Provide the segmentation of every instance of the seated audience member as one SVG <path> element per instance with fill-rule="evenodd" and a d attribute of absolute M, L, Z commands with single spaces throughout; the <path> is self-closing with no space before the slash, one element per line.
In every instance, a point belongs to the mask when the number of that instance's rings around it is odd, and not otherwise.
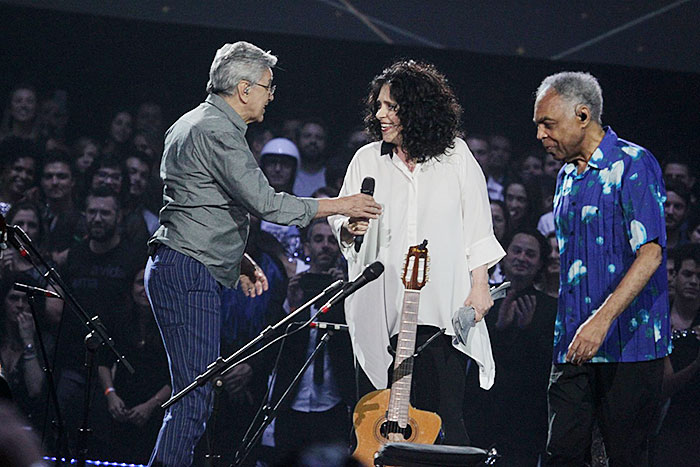
<path fill-rule="evenodd" d="M 510 140 L 506 136 L 499 134 L 492 134 L 488 139 L 489 147 L 487 178 L 487 186 L 489 190 L 489 196 L 491 199 L 504 200 L 506 195 L 504 189 L 508 182 L 509 170 L 512 157 L 512 148 Z"/>
<path fill-rule="evenodd" d="M 327 150 L 328 144 L 328 136 L 326 128 L 324 124 L 317 120 L 306 120 L 300 128 L 297 145 L 300 153 L 300 165 L 297 172 L 293 190 L 294 194 L 298 196 L 309 196 L 317 189 L 326 185 L 325 174 L 328 157 Z"/>
<path fill-rule="evenodd" d="M 520 162 L 518 171 L 524 182 L 535 182 L 539 177 L 543 175 L 544 158 L 548 155 L 539 148 L 526 154 Z"/>
<path fill-rule="evenodd" d="M 37 142 L 39 137 L 38 100 L 36 91 L 33 86 L 26 84 L 21 84 L 14 87 L 10 93 L 9 100 L 3 114 L 0 124 L 0 141 L 10 136 L 14 136 L 30 140 Z"/>
<path fill-rule="evenodd" d="M 88 191 L 105 188 L 111 191 L 119 197 L 121 202 L 125 199 L 130 187 L 129 186 L 126 170 L 124 164 L 124 158 L 110 153 L 105 153 L 94 162 L 87 174 L 88 186 Z"/>
<path fill-rule="evenodd" d="M 560 170 L 563 165 L 563 161 L 560 161 L 548 155 L 544 160 L 543 173 L 545 175 L 556 179 Z"/>
<path fill-rule="evenodd" d="M 675 249 L 675 294 L 671 307 L 671 319 L 673 351 L 665 361 L 665 367 L 663 383 L 663 395 L 670 399 L 664 419 L 654 444 L 652 465 L 661 467 L 666 466 L 695 465 L 693 459 L 698 459 L 697 441 L 700 437 L 700 418 L 698 414 L 698 402 L 700 398 L 700 245 L 688 244 Z"/>
<path fill-rule="evenodd" d="M 0 141 L 0 214 L 6 215 L 13 204 L 25 199 L 36 199 L 35 176 L 37 166 L 35 147 L 31 141 L 21 138 L 12 136 Z"/>
<path fill-rule="evenodd" d="M 556 188 L 556 177 L 551 177 L 548 175 L 544 174 L 538 178 L 535 182 L 538 187 L 539 187 L 542 198 L 542 210 L 543 214 L 539 217 L 537 224 L 537 230 L 545 237 L 554 232 L 555 232 L 553 208 L 553 201 Z"/>
<path fill-rule="evenodd" d="M 37 270 L 28 258 L 19 254 L 15 248 L 9 248 L 3 251 L 3 256 L 0 262 L 0 278 L 13 278 L 14 281 L 42 288 L 49 288 L 44 275 L 47 272 L 43 269 Z M 46 253 L 43 244 L 44 233 L 40 215 L 40 208 L 35 204 L 28 201 L 23 201 L 14 205 L 6 217 L 7 224 L 17 226 L 23 230 L 40 253 Z M 51 336 L 55 336 L 56 329 L 60 320 L 64 302 L 57 298 L 47 297 L 39 297 L 38 302 L 41 307 L 42 315 L 42 329 L 46 328 Z M 45 258 L 50 266 L 55 266 L 52 260 L 45 255 Z"/>
<path fill-rule="evenodd" d="M 151 131 L 158 134 L 163 134 L 165 129 L 163 119 L 163 112 L 161 106 L 154 102 L 148 101 L 140 104 L 136 112 L 135 125 L 135 131 Z"/>
<path fill-rule="evenodd" d="M 464 139 L 470 150 L 481 167 L 488 180 L 488 173 L 490 149 L 487 137 L 479 134 L 470 134 Z M 489 191 L 489 199 L 499 199 L 497 193 Z M 500 196 L 502 201 L 502 192 Z"/>
<path fill-rule="evenodd" d="M 675 266 L 675 249 L 668 249 L 667 252 L 667 257 L 666 266 L 667 270 L 668 290 L 669 302 L 672 303 L 675 296 L 675 279 L 676 275 Z"/>
<path fill-rule="evenodd" d="M 153 130 L 145 129 L 135 131 L 132 141 L 132 146 L 129 150 L 135 149 L 147 155 L 153 164 L 157 166 L 163 152 L 164 138 L 163 133 L 157 133 Z M 156 171 L 153 175 L 157 176 L 158 167 L 156 167 Z"/>
<path fill-rule="evenodd" d="M 689 243 L 700 244 L 700 211 L 697 211 L 690 214 L 688 221 L 688 231 Z"/>
<path fill-rule="evenodd" d="M 349 336 L 345 333 L 336 333 L 308 368 L 279 413 L 274 425 L 274 440 L 278 459 L 283 458 L 300 446 L 339 443 L 347 445 L 351 426 L 349 412 L 354 396 L 353 356 Z M 290 278 L 287 297 L 290 309 L 295 309 L 320 292 L 337 279 L 345 279 L 344 272 L 337 267 L 340 248 L 326 219 L 316 219 L 306 229 L 305 248 L 310 258 L 309 270 Z M 306 359 L 311 353 L 325 332 L 307 327 L 286 340 L 281 352 L 271 400 L 278 400 Z M 322 316 L 324 321 L 344 322 L 344 313 L 341 306 Z M 318 310 L 313 306 L 309 311 L 300 315 L 296 321 L 306 321 Z"/>
<path fill-rule="evenodd" d="M 87 240 L 70 249 L 63 273 L 66 284 L 78 302 L 90 316 L 98 315 L 108 331 L 115 329 L 116 324 L 126 316 L 125 305 L 132 290 L 133 279 L 137 271 L 143 268 L 146 261 L 146 245 L 139 247 L 124 240 L 118 227 L 122 218 L 120 200 L 110 189 L 103 187 L 87 195 L 86 207 Z M 86 377 L 84 340 L 87 329 L 77 315 L 64 307 L 57 353 L 57 366 L 60 371 L 57 387 L 59 404 L 64 414 L 69 439 L 73 437 L 80 422 Z M 99 412 L 94 409 L 90 426 L 95 427 L 100 420 Z M 101 440 L 95 437 L 94 441 L 98 447 Z M 96 428 L 95 433 L 101 434 Z"/>
<path fill-rule="evenodd" d="M 671 249 L 689 242 L 686 222 L 688 215 L 688 208 L 690 205 L 690 191 L 682 184 L 669 182 L 666 186 L 666 200 L 664 204 L 664 210 L 666 226 L 667 242 L 667 247 Z"/>
<path fill-rule="evenodd" d="M 246 132 L 246 139 L 250 149 L 259 165 L 260 163 L 261 151 L 268 142 L 274 138 L 273 132 L 268 127 L 257 125 L 255 126 L 251 126 Z M 292 139 L 286 138 L 286 139 L 290 140 Z"/>
<path fill-rule="evenodd" d="M 64 263 L 69 250 L 74 243 L 85 237 L 85 223 L 83 215 L 76 207 L 74 202 L 75 182 L 73 167 L 69 156 L 65 153 L 58 151 L 50 151 L 43 158 L 43 164 L 40 177 L 40 188 L 46 205 L 42 213 L 42 222 L 44 223 L 46 236 L 46 248 L 52 258 L 59 266 Z"/>
<path fill-rule="evenodd" d="M 114 115 L 110 122 L 107 136 L 103 145 L 103 154 L 123 155 L 129 144 L 133 133 L 133 118 L 130 112 L 125 110 L 121 110 Z"/>
<path fill-rule="evenodd" d="M 151 180 L 151 159 L 144 153 L 135 150 L 125 160 L 128 177 L 128 188 L 125 202 L 124 215 L 124 225 L 126 238 L 135 244 L 144 245 L 159 226 L 158 216 L 148 208 L 149 184 Z"/>
<path fill-rule="evenodd" d="M 550 252 L 545 262 L 546 264 L 544 271 L 543 286 L 544 284 L 543 290 L 547 295 L 557 300 L 558 298 L 560 275 L 560 256 L 558 242 L 554 231 L 546 236 L 550 248 Z"/>
<path fill-rule="evenodd" d="M 74 165 L 78 173 L 85 174 L 99 156 L 100 154 L 100 148 L 98 143 L 93 138 L 86 136 L 80 136 L 73 145 L 72 153 L 74 160 Z"/>
<path fill-rule="evenodd" d="M 500 244 L 507 244 L 505 237 L 508 231 L 509 215 L 505 205 L 502 201 L 495 200 L 491 200 L 490 204 L 492 219 L 494 234 L 499 242 Z M 502 262 L 498 262 L 489 272 L 489 284 L 499 284 L 503 282 L 504 278 L 502 270 Z"/>
<path fill-rule="evenodd" d="M 478 387 L 477 365 L 471 365 L 468 374 L 473 384 L 467 384 L 465 419 L 471 440 L 475 446 L 488 447 L 495 444 L 506 465 L 515 466 L 535 466 L 545 450 L 548 430 L 547 391 L 552 356 L 554 324 L 556 312 L 556 300 L 534 288 L 534 282 L 544 266 L 550 248 L 545 240 L 536 230 L 526 232 L 516 232 L 507 248 L 507 254 L 502 262 L 506 280 L 512 284 L 505 299 L 497 301 L 486 317 L 497 371 L 494 385 L 488 392 Z"/>
<path fill-rule="evenodd" d="M 39 351 L 39 344 L 35 324 L 30 309 L 28 299 L 25 293 L 13 289 L 14 278 L 8 278 L 0 281 L 0 366 L 3 376 L 9 385 L 13 400 L 24 416 L 28 418 L 33 429 L 39 431 L 43 429 L 45 378 L 42 368 L 43 363 Z"/>
<path fill-rule="evenodd" d="M 293 118 L 288 118 L 283 121 L 280 136 L 288 139 L 292 141 L 296 144 L 298 143 L 299 132 L 303 122 L 299 119 Z"/>
<path fill-rule="evenodd" d="M 245 295 L 240 287 L 234 288 L 224 288 L 222 296 L 221 356 L 228 356 L 257 337 L 264 328 L 281 320 L 284 316 L 283 304 L 287 293 L 287 274 L 284 266 L 270 250 L 271 244 L 276 244 L 281 249 L 277 241 L 268 234 L 260 230 L 259 219 L 252 218 L 249 238 L 246 251 L 258 264 L 268 278 L 269 290 L 262 295 L 252 298 Z M 232 459 L 265 394 L 269 375 L 275 360 L 273 351 L 269 350 L 256 357 L 237 366 L 223 376 L 223 387 L 216 395 L 213 415 L 208 424 L 208 433 L 203 439 L 211 439 L 211 444 L 205 447 L 206 441 L 199 444 L 198 451 L 205 450 L 210 453 L 222 456 L 222 459 Z M 254 465 L 259 453 L 253 451 L 244 465 Z"/>
<path fill-rule="evenodd" d="M 359 149 L 365 145 L 371 142 L 370 135 L 366 132 L 362 126 L 359 126 L 354 128 L 349 132 L 345 138 L 345 142 L 343 146 L 343 152 L 349 153 L 350 157 Z M 349 158 L 347 162 L 349 164 Z"/>
<path fill-rule="evenodd" d="M 268 141 L 261 150 L 260 161 L 261 169 L 276 192 L 283 192 L 292 193 L 300 158 L 299 152 L 296 146 L 291 140 L 284 138 L 275 138 Z M 285 249 L 287 257 L 286 261 L 293 263 L 298 259 L 303 258 L 303 254 L 299 229 L 295 226 L 284 226 L 265 221 L 261 221 L 261 229 L 273 235 Z"/>
<path fill-rule="evenodd" d="M 352 153 L 349 160 L 343 156 L 333 157 L 328 163 L 325 175 L 326 185 L 316 190 L 316 192 L 321 189 L 327 190 L 327 192 L 331 194 L 327 197 L 337 197 L 342 186 L 349 162 L 351 159 Z M 312 192 L 312 197 L 316 197 L 313 194 Z"/>
<path fill-rule="evenodd" d="M 41 147 L 43 151 L 47 151 L 57 149 L 69 153 L 69 149 L 66 138 L 66 130 L 69 120 L 69 114 L 67 102 L 67 93 L 63 90 L 56 90 L 52 97 L 41 102 L 40 109 L 38 116 L 39 122 L 39 138 Z"/>
<path fill-rule="evenodd" d="M 38 438 L 34 433 L 29 432 L 26 428 L 26 423 L 24 419 L 12 405 L 6 401 L 0 400 L 0 433 L 0 459 L 3 465 L 15 467 L 40 467 L 45 465 L 43 461 Z"/>
<path fill-rule="evenodd" d="M 149 305 L 144 286 L 144 270 L 140 269 L 133 278 L 130 296 L 125 306 L 127 310 L 110 331 L 119 349 L 135 369 L 135 374 L 131 374 L 121 365 L 117 365 L 115 354 L 103 352 L 98 370 L 101 389 L 105 395 L 108 411 L 111 418 L 109 433 L 109 449 L 106 453 L 111 460 L 118 460 L 122 462 L 147 463 L 156 440 L 162 420 L 163 411 L 159 406 L 170 398 L 170 392 L 168 363 L 159 330 Z"/>
<path fill-rule="evenodd" d="M 695 172 L 687 159 L 672 154 L 666 157 L 663 166 L 663 177 L 666 184 L 676 183 L 684 185 L 688 190 L 692 191 L 695 185 L 696 179 Z"/>
<path fill-rule="evenodd" d="M 532 184 L 516 179 L 509 182 L 504 188 L 505 205 L 509 213 L 509 233 L 524 230 L 529 230 L 535 227 L 541 213 L 542 206 L 540 190 Z"/>

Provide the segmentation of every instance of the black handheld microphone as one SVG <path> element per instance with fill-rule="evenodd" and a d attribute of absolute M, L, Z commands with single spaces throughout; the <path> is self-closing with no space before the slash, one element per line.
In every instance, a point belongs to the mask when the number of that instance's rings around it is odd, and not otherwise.
<path fill-rule="evenodd" d="M 328 312 L 332 306 L 344 300 L 350 295 L 368 283 L 378 278 L 384 271 L 384 267 L 382 263 L 376 260 L 375 262 L 366 267 L 360 276 L 354 281 L 350 283 L 334 296 L 320 309 L 322 313 Z"/>
<path fill-rule="evenodd" d="M 375 187 L 375 179 L 372 177 L 365 177 L 363 180 L 360 193 L 368 195 L 373 196 Z M 363 242 L 364 235 L 360 235 L 355 237 L 354 242 L 354 247 L 356 252 L 360 252 L 359 251 Z"/>

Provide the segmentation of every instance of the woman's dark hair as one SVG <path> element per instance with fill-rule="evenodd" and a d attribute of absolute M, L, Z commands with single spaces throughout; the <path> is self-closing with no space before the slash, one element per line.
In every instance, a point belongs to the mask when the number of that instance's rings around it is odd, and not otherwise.
<path fill-rule="evenodd" d="M 410 161 L 423 162 L 441 155 L 447 150 L 454 147 L 454 140 L 460 133 L 462 109 L 446 79 L 433 65 L 411 60 L 403 60 L 394 63 L 373 79 L 370 85 L 370 91 L 366 104 L 365 126 L 369 134 L 378 140 L 382 137 L 381 126 L 376 116 L 378 95 L 383 85 L 389 84 L 391 98 L 398 104 L 397 114 L 401 124 L 402 148 Z"/>
<path fill-rule="evenodd" d="M 14 219 L 17 213 L 24 210 L 33 211 L 37 217 L 38 227 L 38 238 L 32 238 L 32 242 L 39 247 L 41 246 L 44 239 L 44 226 L 42 220 L 40 207 L 35 202 L 25 200 L 13 204 L 11 208 L 5 216 L 9 224 L 14 224 Z"/>

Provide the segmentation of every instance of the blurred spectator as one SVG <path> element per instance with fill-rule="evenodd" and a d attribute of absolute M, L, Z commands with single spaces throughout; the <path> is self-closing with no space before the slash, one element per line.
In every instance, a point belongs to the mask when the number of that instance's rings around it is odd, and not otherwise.
<path fill-rule="evenodd" d="M 352 129 L 348 134 L 345 139 L 344 147 L 343 149 L 349 153 L 351 157 L 358 149 L 372 141 L 368 133 L 365 131 L 363 126 L 359 126 Z"/>
<path fill-rule="evenodd" d="M 547 295 L 556 299 L 558 299 L 560 275 L 560 256 L 558 243 L 555 232 L 547 234 L 546 238 L 549 244 L 549 254 L 545 262 L 546 265 L 544 271 L 543 283 L 544 285 L 543 290 Z"/>
<path fill-rule="evenodd" d="M 499 242 L 499 243 L 504 244 L 507 242 L 505 237 L 508 231 L 509 215 L 505 205 L 502 201 L 495 200 L 491 200 L 490 204 L 492 219 L 494 234 Z M 504 280 L 504 276 L 502 270 L 502 262 L 499 262 L 489 270 L 489 284 L 501 284 Z"/>
<path fill-rule="evenodd" d="M 476 446 L 488 447 L 495 444 L 508 466 L 535 466 L 546 447 L 548 420 L 546 393 L 551 365 L 556 300 L 534 288 L 534 283 L 544 266 L 550 247 L 538 231 L 516 232 L 507 248 L 503 264 L 506 279 L 512 284 L 505 299 L 497 301 L 486 317 L 497 371 L 495 383 L 489 391 L 479 389 L 477 365 L 470 365 L 469 374 L 472 384 L 467 383 L 465 420 L 472 443 Z"/>
<path fill-rule="evenodd" d="M 274 138 L 272 131 L 264 126 L 257 125 L 257 126 L 250 126 L 246 132 L 246 139 L 250 149 L 259 165 L 260 164 L 261 152 L 263 148 L 270 140 Z M 287 139 L 291 141 L 293 139 L 287 138 Z M 284 190 L 290 193 L 291 191 Z"/>
<path fill-rule="evenodd" d="M 38 100 L 36 91 L 33 86 L 26 84 L 20 84 L 12 89 L 7 107 L 5 108 L 0 126 L 0 140 L 4 139 L 9 136 L 15 136 L 32 140 L 36 142 L 39 136 L 39 122 L 37 116 Z"/>
<path fill-rule="evenodd" d="M 553 203 L 556 186 L 556 177 L 552 177 L 548 175 L 544 174 L 535 180 L 536 187 L 539 188 L 542 198 L 542 210 L 543 214 L 539 217 L 537 224 L 537 229 L 543 236 L 547 236 L 555 231 L 553 208 Z"/>
<path fill-rule="evenodd" d="M 696 244 L 700 244 L 700 213 L 697 209 L 689 216 L 688 227 L 688 234 L 690 242 Z"/>
<path fill-rule="evenodd" d="M 281 135 L 283 137 L 289 139 L 298 145 L 299 141 L 299 134 L 302 124 L 302 120 L 292 118 L 284 120 L 282 124 Z"/>
<path fill-rule="evenodd" d="M 94 162 L 87 174 L 88 186 L 88 192 L 100 188 L 106 188 L 119 197 L 120 201 L 124 200 L 130 188 L 127 178 L 127 173 L 123 157 L 110 153 L 105 153 Z"/>
<path fill-rule="evenodd" d="M 73 151 L 74 165 L 78 172 L 84 174 L 91 166 L 100 154 L 100 149 L 98 143 L 93 138 L 86 136 L 80 136 L 73 145 Z"/>
<path fill-rule="evenodd" d="M 113 154 L 122 155 L 125 151 L 133 133 L 133 118 L 130 112 L 123 110 L 116 113 L 110 122 L 107 136 L 103 148 L 103 153 L 108 154 Z"/>
<path fill-rule="evenodd" d="M 59 151 L 50 151 L 43 158 L 43 166 L 41 171 L 40 184 L 43 197 L 46 204 L 42 214 L 42 221 L 45 227 L 46 235 L 46 247 L 53 260 L 59 265 L 64 263 L 69 249 L 73 243 L 85 237 L 85 224 L 83 215 L 76 209 L 73 198 L 75 183 L 73 168 L 70 158 L 67 154 Z"/>
<path fill-rule="evenodd" d="M 71 249 L 64 268 L 64 280 L 78 302 L 90 316 L 98 315 L 110 334 L 114 332 L 116 324 L 126 317 L 125 305 L 132 290 L 133 279 L 137 271 L 143 268 L 146 259 L 145 244 L 140 249 L 121 238 L 119 226 L 122 218 L 120 201 L 110 189 L 103 187 L 88 195 L 86 202 L 86 217 L 88 240 Z M 60 375 L 57 386 L 60 407 L 64 414 L 69 437 L 73 436 L 79 424 L 86 380 L 84 338 L 88 330 L 73 312 L 68 311 L 63 314 L 57 359 Z M 94 410 L 91 426 L 95 427 L 100 419 L 98 411 Z"/>
<path fill-rule="evenodd" d="M 40 130 L 40 139 L 42 143 L 42 149 L 46 151 L 57 149 L 67 152 L 69 151 L 66 136 L 66 129 L 69 119 L 69 115 L 67 103 L 67 92 L 62 90 L 57 90 L 51 98 L 43 101 L 41 104 L 38 118 Z"/>
<path fill-rule="evenodd" d="M 116 365 L 116 359 L 113 353 L 104 353 L 99 366 L 99 377 L 102 391 L 105 395 L 109 414 L 112 418 L 109 433 L 109 458 L 123 462 L 147 463 L 156 440 L 162 420 L 163 411 L 160 407 L 170 396 L 169 373 L 167 359 L 162 340 L 145 292 L 144 281 L 144 270 L 140 269 L 133 278 L 130 296 L 126 304 L 126 311 L 116 323 L 112 336 L 122 352 L 135 369 L 135 374 L 131 374 L 121 365 Z"/>
<path fill-rule="evenodd" d="M 163 113 L 160 105 L 154 102 L 147 101 L 140 104 L 136 113 L 135 128 L 136 131 L 145 131 L 163 135 L 164 131 Z"/>
<path fill-rule="evenodd" d="M 512 156 L 512 149 L 510 140 L 506 136 L 499 134 L 494 134 L 489 137 L 489 146 L 487 186 L 489 190 L 489 196 L 493 199 L 504 200 L 505 193 L 504 189 L 508 182 L 508 172 Z"/>
<path fill-rule="evenodd" d="M 697 441 L 700 437 L 700 417 L 698 417 L 698 400 L 700 400 L 700 246 L 691 244 L 680 247 L 675 250 L 675 296 L 671 308 L 671 317 L 673 352 L 665 361 L 663 395 L 671 400 L 667 404 L 665 416 L 652 453 L 654 466 L 666 466 L 695 465 L 698 458 Z"/>
<path fill-rule="evenodd" d="M 149 187 L 151 168 L 151 159 L 143 152 L 134 152 L 126 158 L 125 163 L 128 174 L 129 186 L 124 207 L 124 226 L 126 238 L 134 244 L 145 245 L 147 241 L 159 226 L 158 216 L 147 208 L 147 197 L 150 192 Z"/>
<path fill-rule="evenodd" d="M 26 256 L 22 256 L 15 248 L 9 248 L 3 252 L 0 262 L 0 278 L 13 278 L 14 281 L 43 288 L 49 288 L 44 275 L 45 269 L 37 270 Z M 40 208 L 34 203 L 27 201 L 23 201 L 14 205 L 8 214 L 6 219 L 7 225 L 14 225 L 22 229 L 27 235 L 40 253 L 44 253 L 46 249 L 43 248 L 44 228 L 41 221 Z M 43 311 L 40 322 L 42 329 L 46 328 L 51 336 L 55 336 L 56 329 L 62 313 L 63 303 L 60 299 L 49 297 L 39 297 L 37 302 L 41 307 L 39 311 Z M 51 267 L 56 266 L 50 258 L 45 258 Z"/>
<path fill-rule="evenodd" d="M 488 180 L 489 159 L 490 151 L 488 140 L 485 136 L 477 134 L 469 134 L 465 140 L 470 150 L 481 167 Z M 492 199 L 499 199 L 493 197 L 498 195 L 498 193 L 492 193 L 490 191 L 488 196 Z"/>
<path fill-rule="evenodd" d="M 686 220 L 688 215 L 688 208 L 690 204 L 690 193 L 684 184 L 669 182 L 666 186 L 666 200 L 664 204 L 664 210 L 666 226 L 667 242 L 667 248 L 671 249 L 689 242 Z"/>
<path fill-rule="evenodd" d="M 278 458 L 282 458 L 300 446 L 309 446 L 314 444 L 341 443 L 347 445 L 351 425 L 349 412 L 354 394 L 353 385 L 347 383 L 353 380 L 353 359 L 349 336 L 345 333 L 336 333 L 308 368 L 295 388 L 275 421 L 274 434 L 275 445 Z M 287 296 L 290 309 L 295 309 L 338 279 L 344 279 L 344 273 L 335 267 L 341 251 L 326 219 L 316 219 L 307 228 L 305 247 L 310 258 L 309 270 L 290 279 Z M 277 400 L 290 384 L 294 376 L 318 343 L 324 331 L 306 328 L 287 340 L 281 355 L 273 390 L 273 400 Z M 323 316 L 326 321 L 344 322 L 343 308 L 339 307 Z M 298 321 L 306 320 L 317 310 L 313 308 L 299 316 Z"/>
<path fill-rule="evenodd" d="M 26 424 L 24 420 L 14 407 L 4 401 L 0 401 L 0 434 L 0 465 L 16 467 L 41 467 L 47 465 L 43 461 L 42 456 L 37 437 L 25 428 Z"/>
<path fill-rule="evenodd" d="M 535 182 L 539 177 L 543 175 L 544 160 L 547 155 L 543 152 L 541 148 L 538 148 L 525 155 L 520 164 L 518 172 L 525 182 Z"/>
<path fill-rule="evenodd" d="M 0 366 L 3 376 L 8 383 L 13 396 L 13 400 L 24 415 L 29 418 L 30 422 L 35 430 L 41 430 L 43 426 L 44 400 L 45 378 L 42 368 L 43 363 L 40 359 L 38 337 L 26 294 L 13 289 L 14 278 L 0 280 Z"/>
<path fill-rule="evenodd" d="M 665 184 L 674 184 L 679 183 L 685 186 L 688 190 L 692 190 L 695 184 L 696 178 L 690 164 L 687 160 L 675 155 L 670 155 L 665 158 L 663 166 L 663 173 Z"/>
<path fill-rule="evenodd" d="M 546 158 L 545 156 L 543 171 L 544 174 L 555 179 L 556 180 L 559 171 L 563 165 L 563 161 L 560 161 L 555 159 L 548 154 Z"/>
<path fill-rule="evenodd" d="M 35 146 L 28 140 L 11 135 L 0 142 L 0 214 L 5 215 L 10 209 L 12 204 L 27 198 L 36 199 L 37 195 L 35 186 L 36 158 Z"/>
<path fill-rule="evenodd" d="M 296 196 L 309 196 L 318 188 L 326 185 L 325 174 L 327 159 L 327 131 L 325 125 L 317 120 L 308 120 L 300 127 L 298 141 L 298 147 L 301 158 L 301 163 L 297 173 L 293 191 Z"/>
<path fill-rule="evenodd" d="M 534 229 L 541 213 L 542 205 L 540 192 L 539 188 L 531 184 L 518 179 L 514 179 L 507 184 L 503 192 L 505 197 L 505 204 L 509 214 L 509 233 L 515 232 L 521 230 Z"/>
<path fill-rule="evenodd" d="M 300 156 L 297 147 L 291 140 L 284 138 L 275 138 L 268 141 L 262 149 L 260 159 L 261 167 L 271 186 L 278 192 L 284 192 L 291 193 L 299 165 Z M 261 221 L 261 229 L 273 235 L 286 251 L 287 261 L 294 262 L 296 258 L 303 258 L 302 244 L 299 229 L 295 226 L 284 226 L 265 221 Z"/>

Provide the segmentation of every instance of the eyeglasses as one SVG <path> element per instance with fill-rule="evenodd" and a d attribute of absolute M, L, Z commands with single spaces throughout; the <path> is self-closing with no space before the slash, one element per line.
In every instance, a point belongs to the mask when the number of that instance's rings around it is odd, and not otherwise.
<path fill-rule="evenodd" d="M 264 85 L 260 83 L 254 83 L 252 84 L 257 85 L 266 89 L 270 95 L 270 96 L 274 96 L 276 88 L 276 85 L 268 84 L 270 85 Z"/>

